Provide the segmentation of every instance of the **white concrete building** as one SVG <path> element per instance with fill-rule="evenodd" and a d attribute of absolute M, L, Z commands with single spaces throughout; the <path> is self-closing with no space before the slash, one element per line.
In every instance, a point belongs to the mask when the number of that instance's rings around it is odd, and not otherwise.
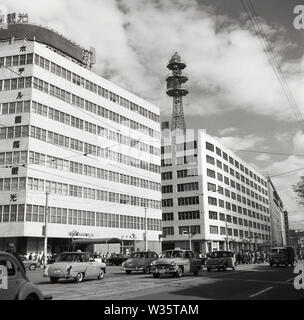
<path fill-rule="evenodd" d="M 8 30 L 0 30 L 0 236 L 0 250 L 5 248 L 8 241 L 14 241 L 19 252 L 23 253 L 43 250 L 42 228 L 44 224 L 46 193 L 49 192 L 49 222 L 48 227 L 49 251 L 56 252 L 70 248 L 73 230 L 83 235 L 77 237 L 90 239 L 113 238 L 124 239 L 123 248 L 131 250 L 144 247 L 145 224 L 147 224 L 148 249 L 159 251 L 161 226 L 160 128 L 158 107 L 108 81 L 85 66 L 86 51 L 53 31 L 33 25 L 8 25 Z M 115 247 L 103 246 L 104 251 L 120 251 L 119 244 Z M 93 247 L 96 251 L 100 249 L 100 245 Z"/>
<path fill-rule="evenodd" d="M 163 249 L 178 247 L 183 248 L 189 248 L 191 239 L 191 250 L 204 253 L 216 250 L 223 250 L 227 248 L 234 251 L 246 249 L 268 248 L 271 244 L 270 218 L 268 198 L 267 179 L 203 130 L 194 130 L 190 129 L 186 134 L 176 133 L 172 136 L 168 129 L 162 137 L 162 185 Z"/>
<path fill-rule="evenodd" d="M 272 245 L 276 246 L 277 245 L 287 245 L 286 232 L 285 225 L 284 210 L 283 203 L 278 194 L 270 178 L 268 180 L 268 184 L 269 202 L 271 222 L 272 240 Z"/>

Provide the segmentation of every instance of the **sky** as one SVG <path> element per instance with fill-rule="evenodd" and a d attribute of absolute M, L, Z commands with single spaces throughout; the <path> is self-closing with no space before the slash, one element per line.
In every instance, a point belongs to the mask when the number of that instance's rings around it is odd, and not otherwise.
<path fill-rule="evenodd" d="M 187 128 L 201 128 L 217 138 L 227 147 L 243 151 L 234 151 L 242 158 L 266 175 L 271 177 L 289 215 L 290 228 L 304 229 L 304 208 L 298 205 L 296 197 L 292 190 L 292 185 L 304 174 L 304 123 L 296 117 L 276 77 L 261 43 L 254 32 L 240 0 L 51 0 L 2 0 L 1 4 L 7 6 L 9 12 L 28 12 L 30 21 L 51 27 L 86 48 L 92 46 L 96 48 L 97 62 L 94 69 L 97 73 L 155 104 L 161 108 L 161 117 L 162 121 L 171 119 L 172 101 L 165 94 L 165 79 L 169 72 L 166 66 L 169 59 L 177 50 L 187 64 L 185 71 L 190 80 L 185 84 L 190 93 L 184 99 L 184 106 Z M 251 0 L 260 18 L 268 40 L 280 65 L 299 111 L 304 115 L 304 91 L 301 86 L 304 79 L 304 29 L 296 30 L 293 23 L 296 16 L 294 9 L 300 1 L 288 0 Z M 303 169 L 292 173 L 280 175 L 282 173 L 302 168 Z M 275 155 L 266 152 L 285 153 L 289 155 Z"/>

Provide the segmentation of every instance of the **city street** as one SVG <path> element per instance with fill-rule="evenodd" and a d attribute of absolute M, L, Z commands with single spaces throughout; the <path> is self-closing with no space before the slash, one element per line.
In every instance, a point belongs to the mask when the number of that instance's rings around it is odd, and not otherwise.
<path fill-rule="evenodd" d="M 27 272 L 29 279 L 37 285 L 41 289 L 44 294 L 52 295 L 54 300 L 100 299 L 105 300 L 178 300 L 233 299 L 243 299 L 247 300 L 258 299 L 271 299 L 275 300 L 280 299 L 287 299 L 304 300 L 304 289 L 296 290 L 293 285 L 293 281 L 296 275 L 293 272 L 293 268 L 275 267 L 271 268 L 266 264 L 258 264 L 254 265 L 238 265 L 236 271 L 229 270 L 225 272 L 213 271 L 209 273 L 204 269 L 198 277 L 186 275 L 179 279 L 165 276 L 159 279 L 154 279 L 151 274 L 133 273 L 130 275 L 125 274 L 119 267 L 113 266 L 108 267 L 104 279 L 100 281 L 96 280 L 85 280 L 78 285 L 71 280 L 61 280 L 56 284 L 50 284 L 49 279 L 42 276 L 42 270 L 30 271 Z"/>

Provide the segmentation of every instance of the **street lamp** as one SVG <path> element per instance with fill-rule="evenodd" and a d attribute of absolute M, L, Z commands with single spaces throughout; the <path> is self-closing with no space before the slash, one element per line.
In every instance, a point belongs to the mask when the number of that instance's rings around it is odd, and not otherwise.
<path fill-rule="evenodd" d="M 45 217 L 44 234 L 44 270 L 46 270 L 47 260 L 47 233 L 48 215 L 48 208 L 49 192 L 46 192 L 46 198 L 45 213 Z"/>

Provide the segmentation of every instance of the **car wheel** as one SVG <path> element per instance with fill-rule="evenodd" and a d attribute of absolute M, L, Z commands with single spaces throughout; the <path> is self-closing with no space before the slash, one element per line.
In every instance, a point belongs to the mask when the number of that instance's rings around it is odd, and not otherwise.
<path fill-rule="evenodd" d="M 104 271 L 105 270 L 101 269 L 97 277 L 98 280 L 100 280 L 104 278 Z"/>
<path fill-rule="evenodd" d="M 29 295 L 24 299 L 27 300 L 39 300 L 38 296 L 35 294 L 31 294 Z"/>
<path fill-rule="evenodd" d="M 274 265 L 271 263 L 268 265 L 271 267 Z"/>
<path fill-rule="evenodd" d="M 210 272 L 211 270 L 211 268 L 209 267 L 207 267 L 207 271 Z"/>
<path fill-rule="evenodd" d="M 176 277 L 180 278 L 182 275 L 183 271 L 181 267 L 178 267 L 177 271 L 175 275 L 176 275 Z"/>
<path fill-rule="evenodd" d="M 50 281 L 52 284 L 57 283 L 58 279 L 58 278 L 51 277 L 50 280 Z"/>
<path fill-rule="evenodd" d="M 126 270 L 127 275 L 128 274 L 131 274 L 131 270 Z"/>
<path fill-rule="evenodd" d="M 157 273 L 153 273 L 153 277 L 156 278 L 160 278 L 160 274 Z"/>
<path fill-rule="evenodd" d="M 145 274 L 149 274 L 150 273 L 150 269 L 147 265 L 147 267 L 143 269 L 143 271 Z"/>
<path fill-rule="evenodd" d="M 35 264 L 31 264 L 29 267 L 30 270 L 32 271 L 36 269 L 36 265 Z"/>
<path fill-rule="evenodd" d="M 84 277 L 83 274 L 84 273 L 79 272 L 75 278 L 76 283 L 81 283 L 82 282 Z"/>
<path fill-rule="evenodd" d="M 223 271 L 226 271 L 227 269 L 227 264 L 225 264 L 222 268 Z"/>

